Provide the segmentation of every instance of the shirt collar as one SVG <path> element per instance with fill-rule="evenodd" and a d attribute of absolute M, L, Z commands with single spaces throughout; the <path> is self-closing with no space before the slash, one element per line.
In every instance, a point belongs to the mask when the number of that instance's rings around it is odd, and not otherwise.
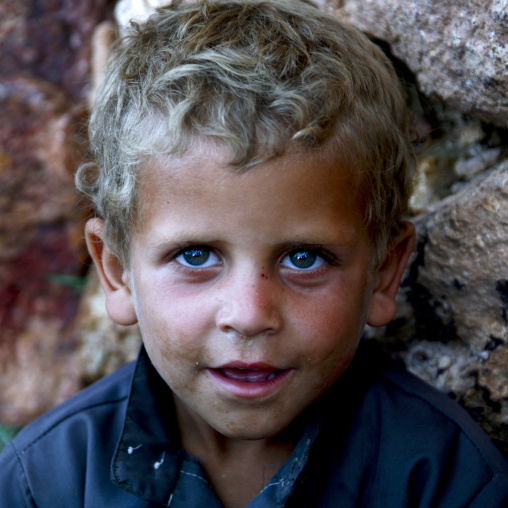
<path fill-rule="evenodd" d="M 142 346 L 131 382 L 130 394 L 125 416 L 123 430 L 112 463 L 112 482 L 142 499 L 161 504 L 166 504 L 174 487 L 180 467 L 179 443 L 175 439 L 175 430 L 173 399 L 170 389 L 151 364 L 144 347 Z"/>
<path fill-rule="evenodd" d="M 171 390 L 153 367 L 144 348 L 142 346 L 132 379 L 129 398 L 124 421 L 124 425 L 111 466 L 112 482 L 143 500 L 166 505 L 169 500 L 177 482 L 182 464 L 189 457 L 180 447 L 174 412 L 174 404 Z M 249 507 L 277 505 L 282 507 L 293 490 L 295 481 L 306 465 L 310 451 L 320 431 L 323 412 L 326 412 L 326 403 L 322 398 L 307 413 L 308 422 L 301 438 L 287 462 L 283 465 L 260 494 L 250 503 Z"/>

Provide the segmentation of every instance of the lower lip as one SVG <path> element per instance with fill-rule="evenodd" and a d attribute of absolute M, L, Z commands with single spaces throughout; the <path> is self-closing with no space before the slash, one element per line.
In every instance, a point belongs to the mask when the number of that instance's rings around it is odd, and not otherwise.
<path fill-rule="evenodd" d="M 237 397 L 248 399 L 262 398 L 272 394 L 280 388 L 289 378 L 294 370 L 290 369 L 282 370 L 271 379 L 260 381 L 251 382 L 234 379 L 225 376 L 218 369 L 208 369 L 208 372 L 214 381 L 231 394 Z"/>

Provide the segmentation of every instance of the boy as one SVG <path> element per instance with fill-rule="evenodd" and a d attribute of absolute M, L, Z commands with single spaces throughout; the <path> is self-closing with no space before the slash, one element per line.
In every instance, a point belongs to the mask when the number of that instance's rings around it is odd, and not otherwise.
<path fill-rule="evenodd" d="M 139 323 L 144 343 L 138 361 L 105 378 L 22 431 L 2 456 L 1 506 L 180 507 L 306 507 L 505 506 L 508 499 L 508 467 L 485 436 L 454 403 L 362 346 L 356 354 L 364 325 L 383 326 L 396 314 L 395 295 L 415 239 L 412 225 L 402 222 L 415 165 L 402 91 L 386 57 L 364 37 L 304 2 L 223 0 L 198 4 L 178 3 L 158 11 L 144 26 L 137 26 L 116 49 L 91 119 L 90 130 L 96 165 L 85 165 L 77 174 L 78 187 L 92 198 L 98 215 L 86 225 L 86 239 L 107 296 L 107 313 L 119 324 Z"/>

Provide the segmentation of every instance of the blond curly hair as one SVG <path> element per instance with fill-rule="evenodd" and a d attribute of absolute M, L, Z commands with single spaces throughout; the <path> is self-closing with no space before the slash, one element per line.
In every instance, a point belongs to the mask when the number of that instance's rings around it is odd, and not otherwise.
<path fill-rule="evenodd" d="M 415 169 L 415 161 L 405 94 L 389 60 L 379 48 L 364 35 L 303 0 L 206 0 L 195 3 L 178 1 L 159 9 L 143 24 L 132 23 L 129 33 L 115 46 L 91 116 L 89 131 L 93 161 L 80 167 L 76 176 L 77 188 L 91 198 L 98 216 L 104 220 L 109 244 L 123 262 L 128 262 L 130 234 L 136 222 L 138 185 L 144 163 L 154 155 L 184 156 L 193 137 L 204 137 L 226 145 L 234 153 L 230 164 L 240 170 L 255 170 L 256 164 L 284 153 L 294 147 L 303 148 L 322 147 L 327 140 L 332 140 L 342 158 L 360 183 L 364 207 L 364 219 L 380 258 L 406 212 Z"/>

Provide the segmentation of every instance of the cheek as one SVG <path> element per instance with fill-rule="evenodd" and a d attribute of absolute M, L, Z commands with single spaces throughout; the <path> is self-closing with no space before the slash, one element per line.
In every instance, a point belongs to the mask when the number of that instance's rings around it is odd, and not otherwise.
<path fill-rule="evenodd" d="M 157 369 L 167 371 L 176 369 L 180 366 L 199 365 L 205 358 L 203 350 L 204 346 L 201 339 L 205 336 L 206 324 L 207 320 L 204 309 L 192 304 L 196 304 L 194 300 L 188 301 L 175 295 L 160 294 L 163 292 L 157 290 L 157 286 L 153 286 L 154 290 L 145 295 L 139 293 L 136 302 L 139 324 L 145 346 L 149 355 Z"/>
<path fill-rule="evenodd" d="M 348 299 L 332 293 L 316 299 L 303 312 L 300 304 L 298 312 L 295 312 L 295 323 L 298 329 L 298 336 L 302 339 L 301 350 L 302 356 L 306 361 L 316 365 L 321 364 L 331 369 L 335 363 L 343 364 L 342 357 L 348 364 L 355 351 L 366 321 L 366 304 L 363 299 L 354 294 Z"/>

